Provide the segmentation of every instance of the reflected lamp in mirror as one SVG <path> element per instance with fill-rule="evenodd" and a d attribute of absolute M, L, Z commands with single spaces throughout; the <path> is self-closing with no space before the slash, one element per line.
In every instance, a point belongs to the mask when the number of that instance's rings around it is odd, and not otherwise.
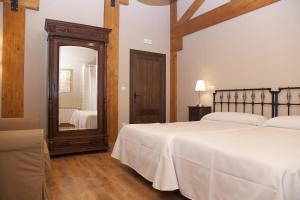
<path fill-rule="evenodd" d="M 206 91 L 206 87 L 205 82 L 204 80 L 199 80 L 196 82 L 195 91 L 198 92 L 199 92 L 199 100 L 197 106 L 200 107 L 202 106 L 201 101 L 201 92 L 202 92 Z"/>

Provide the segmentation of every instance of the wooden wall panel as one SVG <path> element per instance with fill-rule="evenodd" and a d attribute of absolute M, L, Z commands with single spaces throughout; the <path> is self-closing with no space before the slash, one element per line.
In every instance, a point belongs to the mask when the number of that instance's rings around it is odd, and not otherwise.
<path fill-rule="evenodd" d="M 178 22 L 178 24 L 188 21 L 195 13 L 204 2 L 204 0 L 195 0 L 185 13 L 183 15 Z"/>
<path fill-rule="evenodd" d="M 177 52 L 175 51 L 171 51 L 170 56 L 170 122 L 176 122 L 177 120 Z"/>
<path fill-rule="evenodd" d="M 3 4 L 3 50 L 2 54 L 3 58 L 2 65 L 3 65 L 2 82 L 2 117 L 23 117 L 24 111 L 24 55 L 25 33 L 25 10 L 24 1 L 20 0 L 19 11 L 15 12 L 11 11 L 10 3 L 6 0 Z"/>
<path fill-rule="evenodd" d="M 108 53 L 107 62 L 107 88 L 106 86 L 107 94 L 107 129 L 109 140 L 109 142 L 113 142 L 116 140 L 118 132 L 118 79 L 119 73 L 118 75 L 119 53 L 119 12 L 120 4 L 116 0 L 115 7 L 111 7 L 111 0 L 104 0 L 105 7 L 104 16 L 104 24 L 106 28 L 112 29 L 112 31 L 109 35 Z"/>
<path fill-rule="evenodd" d="M 118 0 L 120 4 L 127 5 L 129 4 L 129 0 Z"/>
<path fill-rule="evenodd" d="M 173 0 L 171 1 L 170 10 L 170 38 L 171 42 L 170 43 L 171 45 L 170 50 L 171 48 L 170 57 L 170 122 L 176 122 L 177 120 L 177 53 L 178 49 L 182 48 L 182 40 L 179 39 L 173 36 L 173 30 L 177 23 L 177 0 Z"/>
<path fill-rule="evenodd" d="M 25 5 L 26 8 L 35 10 L 39 10 L 39 6 L 40 0 L 23 0 L 23 2 L 22 2 L 19 0 L 19 4 L 21 5 Z M 5 2 L 10 2 L 10 0 L 0 0 L 0 2 L 7 1 Z"/>

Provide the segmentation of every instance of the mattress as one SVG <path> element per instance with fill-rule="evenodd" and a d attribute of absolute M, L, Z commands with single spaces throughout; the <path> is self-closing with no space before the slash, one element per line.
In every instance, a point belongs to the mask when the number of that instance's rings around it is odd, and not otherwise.
<path fill-rule="evenodd" d="M 78 129 L 97 129 L 97 111 L 79 110 L 75 110 L 72 115 L 70 120 L 70 124 L 72 124 Z"/>
<path fill-rule="evenodd" d="M 183 195 L 191 199 L 200 200 L 287 200 L 300 200 L 300 131 L 287 129 L 268 127 L 260 127 L 255 129 L 246 129 L 235 131 L 228 131 L 197 134 L 190 132 L 183 135 L 177 135 L 173 140 L 171 148 L 173 159 L 180 190 Z"/>
<path fill-rule="evenodd" d="M 214 121 L 202 120 L 203 121 L 189 122 L 184 122 L 161 124 L 132 124 L 124 126 L 121 130 L 119 134 L 111 156 L 119 160 L 124 164 L 132 168 L 145 178 L 153 183 L 153 187 L 159 190 L 168 191 L 179 189 L 179 186 L 173 162 L 171 149 L 173 137 L 180 135 L 184 135 L 187 133 L 202 134 L 206 133 L 219 132 L 226 130 L 239 130 L 256 128 L 256 126 L 242 124 L 229 122 Z"/>

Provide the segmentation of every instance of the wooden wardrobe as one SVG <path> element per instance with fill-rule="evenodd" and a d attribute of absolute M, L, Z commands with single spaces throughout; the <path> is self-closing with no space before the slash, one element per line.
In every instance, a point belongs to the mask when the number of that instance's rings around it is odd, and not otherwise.
<path fill-rule="evenodd" d="M 108 146 L 108 139 L 106 129 L 106 99 L 105 95 L 106 71 L 106 57 L 109 29 L 61 21 L 46 19 L 45 28 L 48 34 L 49 63 L 48 98 L 48 143 L 51 156 L 58 155 L 75 153 L 92 151 L 107 150 Z"/>

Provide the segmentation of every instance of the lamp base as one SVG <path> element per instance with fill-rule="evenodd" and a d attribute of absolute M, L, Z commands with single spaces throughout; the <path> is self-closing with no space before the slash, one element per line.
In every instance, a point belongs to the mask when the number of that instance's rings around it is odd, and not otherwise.
<path fill-rule="evenodd" d="M 195 106 L 200 107 L 202 107 L 201 100 L 201 91 L 199 91 L 199 97 L 198 95 L 199 100 L 198 98 L 198 104 Z"/>

